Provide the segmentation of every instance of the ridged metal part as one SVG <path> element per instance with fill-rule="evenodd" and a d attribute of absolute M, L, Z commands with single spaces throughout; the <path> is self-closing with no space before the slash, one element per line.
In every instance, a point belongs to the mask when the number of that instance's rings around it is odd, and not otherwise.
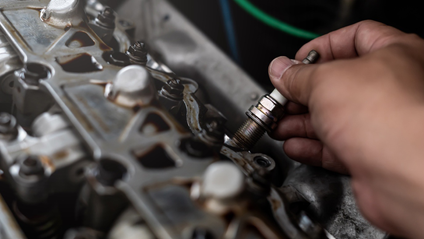
<path fill-rule="evenodd" d="M 252 119 L 248 118 L 237 131 L 233 138 L 233 143 L 237 146 L 242 149 L 251 149 L 260 139 L 264 134 L 266 130 L 254 121 Z"/>

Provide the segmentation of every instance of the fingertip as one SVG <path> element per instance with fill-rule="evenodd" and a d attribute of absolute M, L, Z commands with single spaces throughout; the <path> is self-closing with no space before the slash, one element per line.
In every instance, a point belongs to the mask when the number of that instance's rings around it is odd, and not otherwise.
<path fill-rule="evenodd" d="M 268 71 L 271 80 L 274 85 L 278 83 L 284 73 L 292 66 L 296 64 L 297 63 L 288 58 L 284 56 L 281 56 L 276 58 L 270 63 Z"/>

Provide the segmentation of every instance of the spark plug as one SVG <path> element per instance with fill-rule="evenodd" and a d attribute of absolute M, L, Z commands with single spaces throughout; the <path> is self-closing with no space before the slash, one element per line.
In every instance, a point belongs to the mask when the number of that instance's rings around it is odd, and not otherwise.
<path fill-rule="evenodd" d="M 283 106 L 289 101 L 275 88 L 274 91 L 270 94 L 265 95 L 261 97 L 256 105 L 252 105 L 246 113 L 248 118 L 237 131 L 230 142 L 230 145 L 245 150 L 250 150 L 258 142 L 265 132 L 270 132 L 276 128 L 277 124 L 284 116 L 284 110 Z M 307 64 L 311 64 L 317 61 L 319 57 L 319 53 L 312 49 L 302 63 Z"/>

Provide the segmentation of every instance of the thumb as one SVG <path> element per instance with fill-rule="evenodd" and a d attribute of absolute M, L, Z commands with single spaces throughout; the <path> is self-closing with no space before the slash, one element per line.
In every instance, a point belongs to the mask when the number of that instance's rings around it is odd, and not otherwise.
<path fill-rule="evenodd" d="M 277 58 L 272 61 L 269 67 L 269 76 L 272 83 L 281 94 L 291 101 L 307 106 L 312 89 L 312 82 L 314 74 L 312 73 L 317 69 L 318 65 L 305 65 L 300 62 L 294 60 L 290 60 L 289 58 L 283 56 Z"/>

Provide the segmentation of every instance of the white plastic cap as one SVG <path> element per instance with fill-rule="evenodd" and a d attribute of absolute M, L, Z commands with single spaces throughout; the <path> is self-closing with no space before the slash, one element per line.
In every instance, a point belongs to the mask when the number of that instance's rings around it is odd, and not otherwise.
<path fill-rule="evenodd" d="M 202 191 L 205 196 L 209 196 L 220 199 L 230 198 L 236 196 L 243 190 L 244 184 L 244 176 L 242 172 L 232 163 L 228 162 L 216 162 L 208 167 L 205 172 L 203 180 Z"/>
<path fill-rule="evenodd" d="M 282 105 L 284 105 L 289 101 L 276 89 L 274 89 L 272 93 L 270 95 L 273 99 Z"/>

